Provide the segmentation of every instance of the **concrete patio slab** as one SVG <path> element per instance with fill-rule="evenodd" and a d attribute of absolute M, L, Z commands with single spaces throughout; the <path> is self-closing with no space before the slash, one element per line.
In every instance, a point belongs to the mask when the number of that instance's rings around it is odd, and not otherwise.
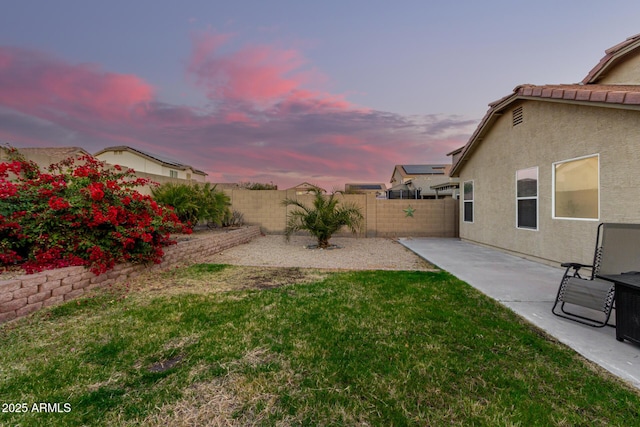
<path fill-rule="evenodd" d="M 498 301 L 561 342 L 570 347 L 587 359 L 595 363 L 634 386 L 640 389 L 640 346 L 626 341 L 620 342 L 615 339 L 615 329 L 611 327 L 595 328 L 555 316 L 551 311 L 564 270 L 531 261 L 495 250 L 456 239 L 446 238 L 407 238 L 399 240 L 401 244 L 431 263 L 461 279 L 490 297 Z"/>

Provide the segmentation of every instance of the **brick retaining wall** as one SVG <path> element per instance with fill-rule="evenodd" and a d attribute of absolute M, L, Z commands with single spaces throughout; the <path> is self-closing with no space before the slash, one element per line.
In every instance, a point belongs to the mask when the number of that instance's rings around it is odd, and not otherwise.
<path fill-rule="evenodd" d="M 19 276 L 8 280 L 0 280 L 0 323 L 27 315 L 42 308 L 61 303 L 82 295 L 87 291 L 96 287 L 105 286 L 132 278 L 149 269 L 163 269 L 185 262 L 200 262 L 212 255 L 234 246 L 248 242 L 260 235 L 260 229 L 257 225 L 202 237 L 191 237 L 174 245 L 164 248 L 165 253 L 162 263 L 153 265 L 129 264 L 120 264 L 103 274 L 97 276 L 83 267 L 70 267 L 46 271 L 39 273 Z"/>

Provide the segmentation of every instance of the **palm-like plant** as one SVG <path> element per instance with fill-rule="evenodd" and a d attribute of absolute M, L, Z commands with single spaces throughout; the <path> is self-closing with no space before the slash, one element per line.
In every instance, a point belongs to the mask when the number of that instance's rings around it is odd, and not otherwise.
<path fill-rule="evenodd" d="M 210 183 L 206 183 L 201 186 L 196 186 L 196 191 L 199 196 L 199 202 L 200 208 L 199 215 L 199 219 L 218 226 L 222 226 L 226 218 L 231 215 L 230 206 L 230 197 L 222 191 L 218 191 L 215 184 L 212 187 Z"/>
<path fill-rule="evenodd" d="M 182 222 L 189 222 L 195 225 L 200 221 L 205 221 L 220 226 L 231 213 L 229 208 L 230 204 L 230 200 L 228 195 L 221 191 L 216 190 L 216 186 L 211 186 L 210 182 L 202 185 L 196 184 L 181 184 L 167 183 L 155 189 L 152 189 L 153 197 L 157 202 L 174 207 L 175 212 Z"/>
<path fill-rule="evenodd" d="M 335 193 L 325 197 L 320 189 L 313 190 L 314 196 L 313 207 L 308 207 L 297 200 L 287 198 L 281 203 L 286 206 L 293 206 L 298 208 L 288 213 L 285 231 L 285 236 L 288 242 L 291 235 L 298 231 L 307 231 L 317 239 L 319 248 L 327 248 L 332 235 L 343 227 L 347 227 L 352 233 L 357 233 L 360 229 L 364 218 L 358 206 L 351 203 L 343 203 L 340 207 Z"/>
<path fill-rule="evenodd" d="M 184 184 L 177 184 L 169 182 L 151 190 L 154 200 L 161 204 L 173 207 L 175 213 L 183 223 L 190 223 L 194 225 L 198 223 L 199 210 L 198 199 L 194 197 L 195 193 L 192 186 Z"/>

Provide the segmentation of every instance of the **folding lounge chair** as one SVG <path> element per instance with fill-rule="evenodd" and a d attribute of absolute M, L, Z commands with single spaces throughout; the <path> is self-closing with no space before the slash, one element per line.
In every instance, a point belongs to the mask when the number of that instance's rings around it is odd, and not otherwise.
<path fill-rule="evenodd" d="M 577 263 L 564 263 L 560 265 L 566 269 L 560 285 L 552 311 L 556 315 L 594 327 L 615 326 L 608 323 L 614 306 L 615 295 L 613 282 L 597 278 L 597 274 L 618 274 L 629 271 L 640 270 L 640 224 L 624 224 L 602 223 L 598 227 L 593 265 L 588 265 Z"/>

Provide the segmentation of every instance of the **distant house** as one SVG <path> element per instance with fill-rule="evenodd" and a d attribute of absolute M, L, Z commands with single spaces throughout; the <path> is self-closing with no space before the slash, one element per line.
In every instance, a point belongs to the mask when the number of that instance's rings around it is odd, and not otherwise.
<path fill-rule="evenodd" d="M 307 182 L 303 182 L 303 183 L 297 185 L 293 187 L 286 189 L 290 191 L 292 190 L 295 191 L 297 195 L 310 194 L 312 194 L 314 190 L 319 190 L 323 193 L 327 192 L 326 191 L 326 190 L 314 185 Z"/>
<path fill-rule="evenodd" d="M 452 181 L 433 185 L 429 188 L 435 192 L 435 199 L 440 199 L 444 198 L 449 197 L 457 199 L 459 198 L 459 181 L 455 180 L 457 181 Z"/>
<path fill-rule="evenodd" d="M 390 182 L 392 186 L 387 192 L 389 198 L 411 198 L 434 199 L 438 197 L 453 196 L 452 190 L 438 192 L 436 188 L 431 188 L 443 184 L 449 184 L 452 182 L 457 182 L 457 179 L 450 179 L 449 172 L 451 168 L 451 164 L 427 164 L 421 165 L 415 164 L 413 165 L 396 165 L 393 172 Z"/>
<path fill-rule="evenodd" d="M 597 224 L 601 222 L 640 223 L 640 179 L 637 171 L 640 164 L 640 35 L 636 35 L 607 50 L 605 55 L 579 84 L 537 85 L 526 84 L 516 87 L 512 93 L 493 103 L 465 146 L 458 154 L 450 175 L 459 178 L 462 184 L 460 238 L 553 264 L 566 261 L 592 263 Z"/>
<path fill-rule="evenodd" d="M 84 156 L 90 156 L 90 153 L 79 147 L 30 147 L 26 148 L 18 148 L 17 150 L 28 160 L 35 162 L 43 171 L 52 164 L 57 163 L 68 158 L 78 158 Z M 0 160 L 5 160 L 7 155 L 5 150 L 0 150 Z"/>
<path fill-rule="evenodd" d="M 355 194 L 367 194 L 372 193 L 379 197 L 386 197 L 386 192 L 387 188 L 384 183 L 346 183 L 345 186 L 345 192 Z"/>
<path fill-rule="evenodd" d="M 115 146 L 103 149 L 94 154 L 94 157 L 109 164 L 127 167 L 132 169 L 137 173 L 149 174 L 153 180 L 154 177 L 162 177 L 201 183 L 205 182 L 207 174 L 202 171 L 180 162 L 166 157 L 125 146 Z M 164 181 L 156 178 L 157 181 Z"/>

